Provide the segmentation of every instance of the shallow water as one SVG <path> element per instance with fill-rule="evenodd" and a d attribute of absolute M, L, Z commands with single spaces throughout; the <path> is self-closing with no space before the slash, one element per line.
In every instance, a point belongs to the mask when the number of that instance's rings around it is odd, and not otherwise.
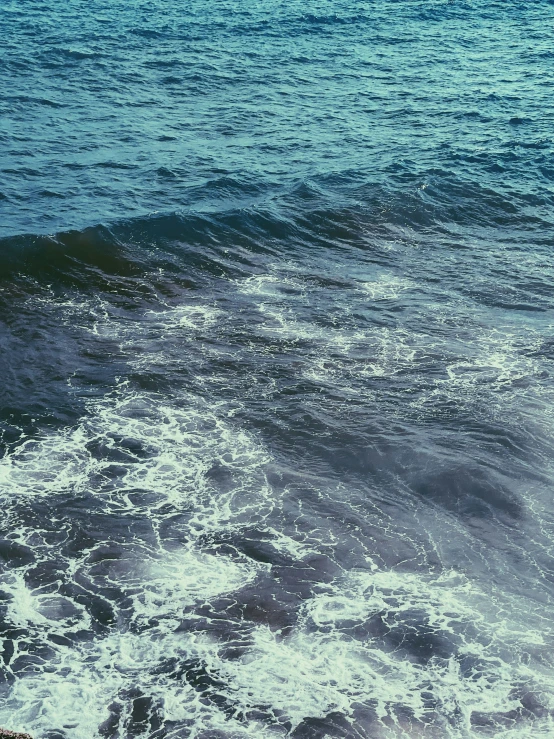
<path fill-rule="evenodd" d="M 554 733 L 552 427 L 554 412 L 552 114 L 553 4 L 545 2 L 319 2 L 307 9 L 296 2 L 134 3 L 67 2 L 4 4 L 0 10 L 0 106 L 0 366 L 4 379 L 0 412 L 2 531 L 0 724 L 44 739 L 346 737 L 396 738 L 549 737 Z"/>

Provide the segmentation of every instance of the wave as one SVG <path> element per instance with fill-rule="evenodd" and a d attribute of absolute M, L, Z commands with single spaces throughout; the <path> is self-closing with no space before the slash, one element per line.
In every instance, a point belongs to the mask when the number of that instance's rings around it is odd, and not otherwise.
<path fill-rule="evenodd" d="M 199 205 L 184 212 L 158 213 L 49 235 L 31 234 L 8 236 L 0 239 L 0 283 L 23 277 L 42 282 L 53 280 L 85 289 L 104 285 L 108 277 L 137 278 L 152 269 L 165 269 L 174 272 L 193 267 L 214 274 L 229 274 L 253 267 L 252 255 L 302 255 L 315 248 L 327 250 L 348 249 L 378 250 L 399 237 L 417 242 L 424 238 L 445 238 L 460 243 L 460 228 L 464 229 L 464 240 L 475 234 L 486 237 L 490 247 L 502 240 L 518 240 L 521 233 L 540 250 L 551 248 L 553 225 L 550 215 L 554 200 L 551 193 L 505 193 L 456 177 L 452 172 L 431 170 L 419 175 L 405 165 L 392 167 L 388 184 L 364 182 L 359 172 L 345 172 L 298 183 L 277 195 L 261 184 L 223 176 L 190 191 L 190 196 Z M 161 168 L 158 177 L 172 180 L 180 174 Z M 200 206 L 207 197 L 212 206 L 207 208 Z M 226 205 L 230 201 L 242 201 L 244 205 Z"/>

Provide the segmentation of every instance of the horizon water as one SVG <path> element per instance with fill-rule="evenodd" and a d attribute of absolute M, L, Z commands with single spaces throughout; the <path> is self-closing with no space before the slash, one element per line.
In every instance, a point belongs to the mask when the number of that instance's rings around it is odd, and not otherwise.
<path fill-rule="evenodd" d="M 0 367 L 3 380 L 0 410 L 0 623 L 0 725 L 42 739 L 182 739 L 538 738 L 554 736 L 554 454 L 554 264 L 553 113 L 554 6 L 551 2 L 399 0 L 153 2 L 25 0 L 0 3 Z"/>

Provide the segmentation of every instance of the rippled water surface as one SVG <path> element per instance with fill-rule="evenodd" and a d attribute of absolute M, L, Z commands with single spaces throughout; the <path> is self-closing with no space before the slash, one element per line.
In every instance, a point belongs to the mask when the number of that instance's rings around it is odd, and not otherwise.
<path fill-rule="evenodd" d="M 0 493 L 2 504 L 0 551 L 0 725 L 30 732 L 35 739 L 182 739 L 530 738 L 554 736 L 553 382 L 554 334 L 553 112 L 554 6 L 548 2 L 328 1 L 71 2 L 25 0 L 0 4 Z"/>

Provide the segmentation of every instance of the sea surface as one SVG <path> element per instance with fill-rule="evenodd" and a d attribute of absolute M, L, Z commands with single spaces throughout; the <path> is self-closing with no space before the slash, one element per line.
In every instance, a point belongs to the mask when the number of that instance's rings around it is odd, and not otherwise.
<path fill-rule="evenodd" d="M 545 0 L 315 0 L 63 0 L 0 0 L 0 726 L 40 739 L 277 739 L 401 739 L 545 738 L 554 736 L 554 4 Z"/>

